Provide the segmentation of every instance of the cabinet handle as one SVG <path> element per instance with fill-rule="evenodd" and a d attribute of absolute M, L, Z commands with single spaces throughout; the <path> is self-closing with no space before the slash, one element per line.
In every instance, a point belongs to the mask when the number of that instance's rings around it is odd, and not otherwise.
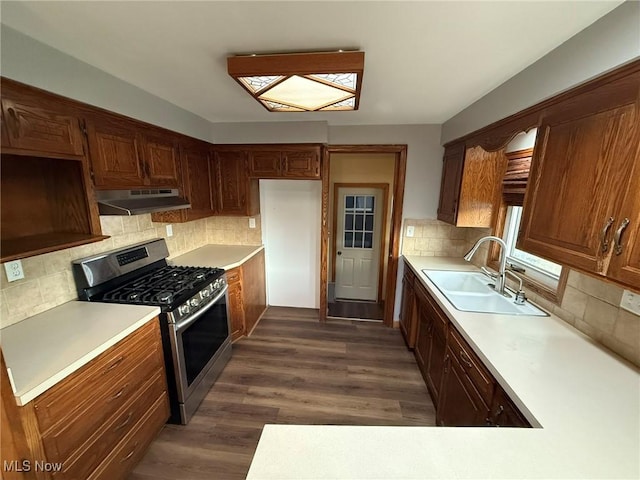
<path fill-rule="evenodd" d="M 462 361 L 468 368 L 472 368 L 473 366 L 470 359 L 469 358 L 463 350 L 460 350 L 459 354 Z"/>
<path fill-rule="evenodd" d="M 120 460 L 120 463 L 122 463 L 131 458 L 134 454 L 138 445 L 138 442 L 136 442 L 133 447 L 129 454 L 128 454 Z"/>
<path fill-rule="evenodd" d="M 115 432 L 125 427 L 131 420 L 134 412 L 130 412 L 126 419 L 113 430 Z"/>
<path fill-rule="evenodd" d="M 623 250 L 623 246 L 621 242 L 621 237 L 624 231 L 631 221 L 627 218 L 624 218 L 617 230 L 614 236 L 614 253 L 619 256 Z"/>
<path fill-rule="evenodd" d="M 113 362 L 103 373 L 104 374 L 105 374 L 117 367 L 124 359 L 124 356 L 121 355 L 118 359 Z"/>
<path fill-rule="evenodd" d="M 614 217 L 609 217 L 609 218 L 606 223 L 601 232 L 601 249 L 602 253 L 606 253 L 608 251 L 609 245 L 609 241 L 607 237 L 608 232 L 612 225 L 614 221 Z"/>
<path fill-rule="evenodd" d="M 444 364 L 444 373 L 448 373 L 450 364 L 450 357 L 448 353 L 446 355 L 445 353 Z"/>
<path fill-rule="evenodd" d="M 129 384 L 127 384 L 109 399 L 109 401 L 119 399 L 117 398 L 121 397 L 125 390 L 127 389 L 128 385 Z"/>

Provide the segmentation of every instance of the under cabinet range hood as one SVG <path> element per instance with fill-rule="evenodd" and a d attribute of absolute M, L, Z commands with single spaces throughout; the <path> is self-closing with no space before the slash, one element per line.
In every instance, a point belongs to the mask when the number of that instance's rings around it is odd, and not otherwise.
<path fill-rule="evenodd" d="M 179 196 L 179 189 L 135 189 L 133 190 L 112 190 L 96 191 L 96 199 L 99 204 L 99 215 L 134 215 L 174 210 L 191 208 L 189 201 Z"/>

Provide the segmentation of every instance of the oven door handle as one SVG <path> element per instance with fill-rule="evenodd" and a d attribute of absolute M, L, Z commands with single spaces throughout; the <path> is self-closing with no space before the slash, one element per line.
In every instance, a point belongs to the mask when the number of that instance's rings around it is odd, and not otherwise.
<path fill-rule="evenodd" d="M 212 300 L 203 308 L 195 313 L 195 314 L 183 320 L 175 325 L 176 333 L 179 333 L 188 327 L 193 323 L 201 316 L 212 307 L 226 294 L 228 287 L 229 286 L 225 285 L 224 289 Z"/>

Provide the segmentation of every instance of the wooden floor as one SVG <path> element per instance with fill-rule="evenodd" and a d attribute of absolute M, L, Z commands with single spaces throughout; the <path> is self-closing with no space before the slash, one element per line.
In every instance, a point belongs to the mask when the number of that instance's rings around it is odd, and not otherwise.
<path fill-rule="evenodd" d="M 233 348 L 233 357 L 187 426 L 166 425 L 128 480 L 175 479 L 233 480 L 245 478 L 264 424 L 404 425 L 435 426 L 435 411 L 412 354 L 406 349 L 399 331 L 375 323 L 339 320 L 319 324 L 315 310 L 272 308 L 267 312 L 251 337 L 238 341 Z"/>
<path fill-rule="evenodd" d="M 362 319 L 383 321 L 384 317 L 384 304 L 375 302 L 343 301 L 337 300 L 328 304 L 328 317 L 336 317 Z"/>

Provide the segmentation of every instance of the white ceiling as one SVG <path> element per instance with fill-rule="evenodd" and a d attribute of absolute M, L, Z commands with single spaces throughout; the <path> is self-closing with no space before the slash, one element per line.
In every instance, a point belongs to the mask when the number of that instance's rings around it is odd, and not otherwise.
<path fill-rule="evenodd" d="M 622 1 L 440 2 L 297 1 L 281 2 L 262 1 L 140 2 L 12 2 L 2 1 L 2 23 L 203 117 L 213 122 L 324 120 L 333 125 L 442 123 L 619 5 Z M 269 113 L 241 89 L 226 73 L 226 56 L 237 53 L 355 48 L 365 51 L 365 71 L 359 112 Z"/>

